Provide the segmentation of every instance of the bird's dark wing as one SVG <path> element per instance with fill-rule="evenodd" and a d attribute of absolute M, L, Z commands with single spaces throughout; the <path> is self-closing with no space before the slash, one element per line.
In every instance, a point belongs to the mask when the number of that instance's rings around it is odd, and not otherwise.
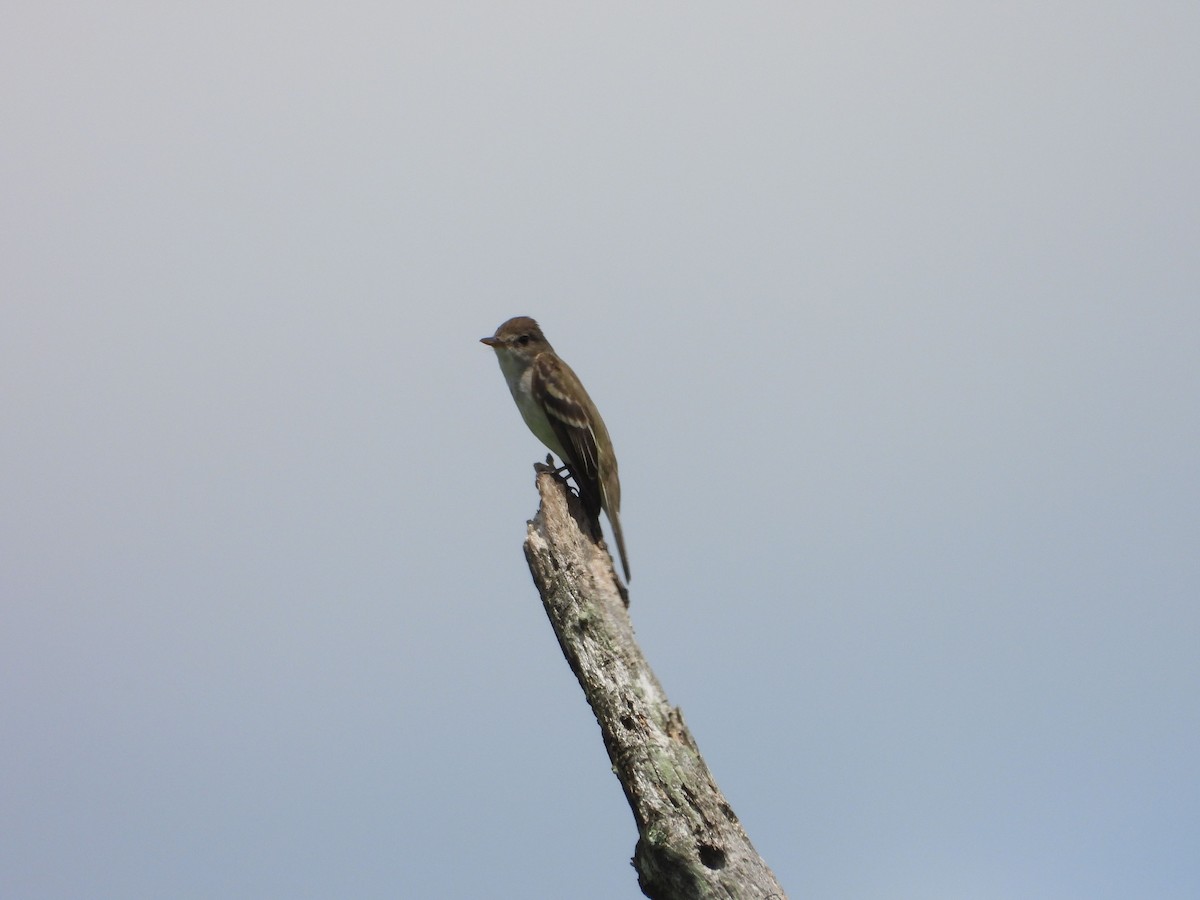
<path fill-rule="evenodd" d="M 553 354 L 540 354 L 533 364 L 532 391 L 541 401 L 551 426 L 567 458 L 562 461 L 570 468 L 586 507 L 591 515 L 598 516 L 602 499 L 597 444 L 594 431 L 598 417 L 595 408 L 575 373 Z"/>

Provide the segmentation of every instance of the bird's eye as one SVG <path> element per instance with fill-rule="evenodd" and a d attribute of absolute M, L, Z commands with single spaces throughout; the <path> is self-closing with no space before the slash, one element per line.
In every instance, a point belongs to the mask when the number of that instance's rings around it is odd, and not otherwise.
<path fill-rule="evenodd" d="M 517 343 L 522 346 L 528 344 L 530 340 L 530 335 L 526 334 L 521 334 L 517 339 Z"/>

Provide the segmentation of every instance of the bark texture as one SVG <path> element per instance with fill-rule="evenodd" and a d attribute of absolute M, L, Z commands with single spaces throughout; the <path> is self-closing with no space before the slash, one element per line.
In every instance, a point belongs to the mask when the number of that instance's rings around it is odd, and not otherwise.
<path fill-rule="evenodd" d="M 624 592 L 620 587 L 608 551 L 594 540 L 582 506 L 550 468 L 538 465 L 537 484 L 542 501 L 537 516 L 530 522 L 524 552 L 559 643 L 598 721 L 610 760 L 633 812 L 639 834 L 633 861 L 643 893 L 653 900 L 693 900 L 699 898 L 785 899 L 784 891 L 756 851 L 705 764 L 679 710 L 672 707 L 635 641 Z"/>

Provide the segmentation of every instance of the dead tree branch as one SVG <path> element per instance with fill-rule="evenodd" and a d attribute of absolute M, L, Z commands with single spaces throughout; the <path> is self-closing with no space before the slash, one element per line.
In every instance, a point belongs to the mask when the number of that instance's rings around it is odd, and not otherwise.
<path fill-rule="evenodd" d="M 710 773 L 678 709 L 673 708 L 637 644 L 608 552 L 592 539 L 582 507 L 550 469 L 538 465 L 537 485 L 542 501 L 537 515 L 529 524 L 524 552 L 560 646 L 598 721 L 610 760 L 633 812 L 639 833 L 633 861 L 643 893 L 653 900 L 709 900 L 732 898 L 783 900 L 785 893 L 756 851 Z"/>

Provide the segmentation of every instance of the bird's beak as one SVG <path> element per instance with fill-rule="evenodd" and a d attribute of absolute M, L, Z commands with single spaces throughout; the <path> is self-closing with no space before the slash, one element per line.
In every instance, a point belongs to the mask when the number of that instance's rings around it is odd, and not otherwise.
<path fill-rule="evenodd" d="M 493 348 L 499 344 L 499 341 L 494 337 L 485 337 L 480 339 L 480 342 Z"/>

